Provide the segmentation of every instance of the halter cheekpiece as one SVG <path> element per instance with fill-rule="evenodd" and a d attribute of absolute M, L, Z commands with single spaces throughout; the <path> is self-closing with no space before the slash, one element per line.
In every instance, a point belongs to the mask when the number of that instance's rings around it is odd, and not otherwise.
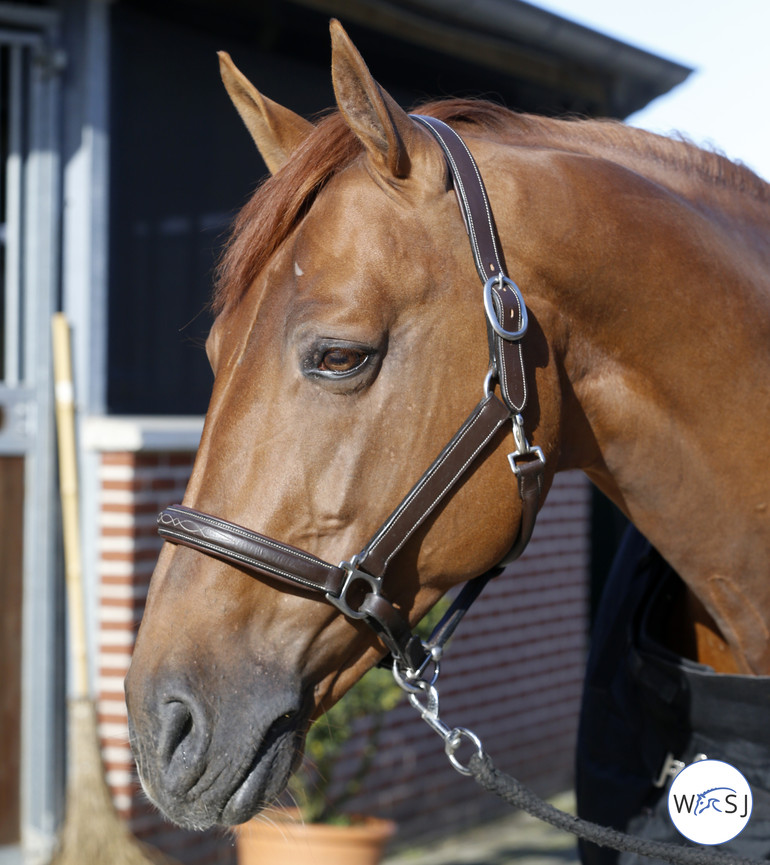
<path fill-rule="evenodd" d="M 360 552 L 338 565 L 330 564 L 304 551 L 219 518 L 179 505 L 168 506 L 158 516 L 158 532 L 163 538 L 239 566 L 253 575 L 319 593 L 351 620 L 363 620 L 373 628 L 392 654 L 395 674 L 404 682 L 419 681 L 430 663 L 438 663 L 444 645 L 475 598 L 487 582 L 522 553 L 532 534 L 542 493 L 545 460 L 541 449 L 528 444 L 521 414 L 528 398 L 521 341 L 527 331 L 527 310 L 519 288 L 504 272 L 491 207 L 476 163 L 461 137 L 442 121 L 422 115 L 410 115 L 436 138 L 445 156 L 482 284 L 490 353 L 490 363 L 481 400 L 424 474 Z M 516 449 L 508 458 L 517 480 L 522 504 L 522 517 L 518 537 L 505 559 L 490 571 L 468 582 L 427 642 L 419 639 L 383 592 L 383 582 L 390 562 L 415 531 L 468 474 L 504 424 L 512 420 Z M 355 584 L 364 591 L 363 600 L 354 608 L 348 601 L 348 593 Z M 501 398 L 493 391 L 497 381 Z"/>

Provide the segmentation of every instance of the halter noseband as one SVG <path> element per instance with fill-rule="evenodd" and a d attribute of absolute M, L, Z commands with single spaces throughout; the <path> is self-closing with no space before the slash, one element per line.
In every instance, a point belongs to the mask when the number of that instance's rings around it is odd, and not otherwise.
<path fill-rule="evenodd" d="M 545 461 L 541 448 L 530 446 L 524 433 L 521 413 L 528 399 L 521 343 L 527 328 L 527 311 L 518 286 L 503 273 L 492 212 L 478 167 L 461 137 L 443 122 L 428 116 L 410 115 L 436 138 L 445 156 L 468 233 L 476 267 L 483 284 L 491 364 L 485 382 L 485 394 L 458 431 L 361 552 L 336 567 L 311 554 L 216 517 L 177 504 L 167 508 L 158 516 L 158 532 L 166 541 L 181 544 L 243 568 L 257 577 L 272 579 L 318 593 L 350 619 L 365 621 L 375 630 L 389 650 L 401 675 L 410 679 L 421 676 L 427 665 L 440 657 L 444 645 L 475 598 L 488 581 L 522 553 L 531 536 L 541 498 Z M 460 484 L 507 420 L 512 420 L 516 450 L 508 456 L 522 499 L 522 515 L 518 538 L 503 562 L 466 585 L 426 643 L 418 638 L 383 592 L 383 580 L 392 558 L 444 499 Z M 364 583 L 364 600 L 354 609 L 346 599 L 354 584 Z M 498 381 L 502 400 L 492 390 L 493 381 Z"/>

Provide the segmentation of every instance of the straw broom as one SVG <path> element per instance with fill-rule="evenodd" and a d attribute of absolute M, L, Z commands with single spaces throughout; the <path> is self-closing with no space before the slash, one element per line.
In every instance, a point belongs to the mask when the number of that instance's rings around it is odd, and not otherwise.
<path fill-rule="evenodd" d="M 174 860 L 134 838 L 115 810 L 104 774 L 97 729 L 96 706 L 89 693 L 87 649 L 80 541 L 79 502 L 74 414 L 74 400 L 69 326 L 64 314 L 56 313 L 52 322 L 56 414 L 58 437 L 60 487 L 68 614 L 74 678 L 73 695 L 68 701 L 68 774 L 64 823 L 51 865 L 174 865 Z"/>

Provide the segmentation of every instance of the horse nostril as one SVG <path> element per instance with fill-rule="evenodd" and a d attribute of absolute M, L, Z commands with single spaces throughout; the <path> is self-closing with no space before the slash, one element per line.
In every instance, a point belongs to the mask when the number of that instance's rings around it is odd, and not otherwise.
<path fill-rule="evenodd" d="M 160 710 L 160 727 L 158 745 L 160 755 L 168 765 L 183 745 L 191 740 L 194 730 L 193 713 L 187 704 L 179 699 L 167 702 Z"/>

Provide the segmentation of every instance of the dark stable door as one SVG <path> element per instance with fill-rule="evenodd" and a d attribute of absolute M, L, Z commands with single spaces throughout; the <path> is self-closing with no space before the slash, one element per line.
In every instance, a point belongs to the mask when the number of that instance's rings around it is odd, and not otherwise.
<path fill-rule="evenodd" d="M 24 479 L 24 458 L 19 456 L 0 456 L 0 846 L 19 843 L 20 837 L 20 726 L 21 692 L 22 554 Z"/>

